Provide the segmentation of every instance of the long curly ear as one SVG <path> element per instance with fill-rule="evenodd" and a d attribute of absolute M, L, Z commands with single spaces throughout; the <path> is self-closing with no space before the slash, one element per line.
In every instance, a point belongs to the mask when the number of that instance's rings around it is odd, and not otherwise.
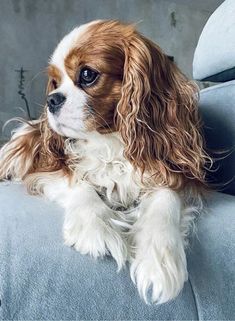
<path fill-rule="evenodd" d="M 125 46 L 125 60 L 122 91 L 122 95 L 117 107 L 116 117 L 117 127 L 120 132 L 125 144 L 125 156 L 142 174 L 142 178 L 150 177 L 158 184 L 165 185 L 177 189 L 181 188 L 184 183 L 190 179 L 204 184 L 205 176 L 204 168 L 207 158 L 203 148 L 203 141 L 200 131 L 200 124 L 197 106 L 197 87 L 187 79 L 162 51 L 159 47 L 141 35 L 134 31 Z"/>
<path fill-rule="evenodd" d="M 19 120 L 23 124 L 16 129 L 16 130 L 10 141 L 1 148 L 0 153 L 0 179 L 26 179 L 28 175 L 30 175 L 41 172 L 52 172 L 60 170 L 67 172 L 69 168 L 66 166 L 67 158 L 64 152 L 64 138 L 55 133 L 49 128 L 46 115 L 46 109 L 42 116 L 36 121 L 30 121 Z M 47 87 L 47 93 L 51 90 L 50 80 Z"/>

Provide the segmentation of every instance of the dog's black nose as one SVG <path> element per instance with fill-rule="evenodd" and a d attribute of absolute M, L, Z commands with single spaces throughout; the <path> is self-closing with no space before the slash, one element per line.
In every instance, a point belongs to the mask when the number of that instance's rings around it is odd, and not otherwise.
<path fill-rule="evenodd" d="M 54 114 L 55 113 L 61 108 L 66 99 L 66 98 L 63 94 L 59 93 L 55 93 L 50 95 L 47 97 L 47 104 L 50 112 Z"/>

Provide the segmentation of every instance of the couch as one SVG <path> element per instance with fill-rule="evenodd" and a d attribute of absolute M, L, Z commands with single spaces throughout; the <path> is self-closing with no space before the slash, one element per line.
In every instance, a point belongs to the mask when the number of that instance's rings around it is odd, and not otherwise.
<path fill-rule="evenodd" d="M 194 59 L 194 77 L 199 80 L 225 82 L 200 91 L 200 108 L 204 123 L 204 131 L 208 149 L 217 160 L 214 167 L 208 174 L 208 178 L 216 190 L 207 196 L 207 213 L 197 220 L 197 232 L 191 240 L 187 255 L 189 278 L 180 294 L 174 301 L 159 305 L 147 305 L 140 299 L 136 289 L 130 279 L 128 268 L 124 269 L 117 273 L 114 261 L 109 257 L 97 260 L 81 255 L 71 248 L 64 246 L 61 232 L 63 219 L 62 210 L 54 204 L 40 197 L 28 195 L 24 187 L 20 183 L 0 182 L 0 320 L 7 320 L 174 320 L 235 320 L 235 183 L 233 179 L 235 172 L 235 157 L 234 153 L 235 131 L 235 28 L 233 21 L 235 14 L 235 0 L 226 0 L 215 12 L 208 21 L 199 40 Z M 218 36 L 221 42 L 216 41 Z"/>

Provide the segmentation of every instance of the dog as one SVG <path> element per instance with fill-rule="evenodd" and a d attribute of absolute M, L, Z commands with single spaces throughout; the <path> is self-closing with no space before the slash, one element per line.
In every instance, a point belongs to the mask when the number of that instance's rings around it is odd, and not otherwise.
<path fill-rule="evenodd" d="M 35 121 L 26 121 L 17 128 L 9 142 L 2 147 L 0 154 L 0 179 L 21 180 L 27 185 L 29 192 L 43 195 L 61 205 L 65 211 L 63 230 L 65 244 L 73 247 L 82 254 L 89 254 L 95 258 L 110 254 L 116 261 L 120 270 L 128 260 L 130 267 L 130 274 L 138 289 L 140 295 L 146 302 L 150 301 L 159 304 L 174 299 L 180 292 L 188 276 L 185 249 L 195 214 L 203 209 L 203 191 L 206 187 L 205 168 L 209 157 L 205 151 L 197 105 L 198 97 L 198 90 L 196 85 L 185 77 L 178 68 L 158 46 L 137 31 L 135 25 L 122 23 L 115 20 L 97 20 L 76 28 L 63 38 L 50 58 L 48 70 L 47 103 L 41 117 Z"/>

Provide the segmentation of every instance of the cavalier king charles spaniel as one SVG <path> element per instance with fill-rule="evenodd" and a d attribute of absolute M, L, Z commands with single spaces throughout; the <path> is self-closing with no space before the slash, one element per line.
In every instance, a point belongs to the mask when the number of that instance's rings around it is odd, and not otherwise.
<path fill-rule="evenodd" d="M 16 130 L 10 141 L 0 150 L 0 179 L 23 180 L 31 193 L 43 194 L 51 200 L 59 203 L 65 210 L 63 230 L 65 244 L 73 247 L 82 254 L 89 254 L 95 258 L 110 254 L 116 261 L 119 270 L 128 260 L 130 266 L 130 274 L 142 298 L 157 303 L 162 303 L 174 298 L 178 295 L 187 279 L 187 269 L 185 249 L 195 213 L 202 210 L 202 193 L 205 185 L 205 167 L 208 157 L 203 148 L 203 140 L 200 130 L 201 126 L 197 106 L 198 94 L 197 87 L 184 76 L 177 67 L 157 45 L 136 31 L 135 26 L 112 20 L 98 20 L 76 28 L 63 38 L 50 58 L 48 70 L 47 104 L 41 117 L 37 120 L 22 123 Z"/>

